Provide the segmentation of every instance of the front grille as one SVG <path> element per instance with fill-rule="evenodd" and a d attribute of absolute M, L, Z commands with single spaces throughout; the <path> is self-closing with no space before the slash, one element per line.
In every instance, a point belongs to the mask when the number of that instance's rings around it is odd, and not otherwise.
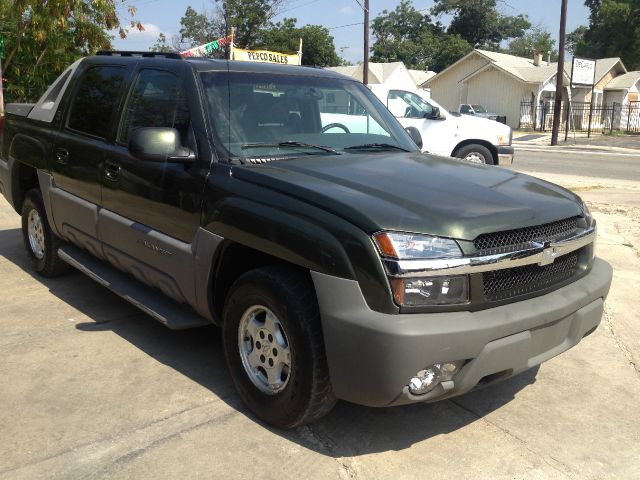
<path fill-rule="evenodd" d="M 484 289 L 484 296 L 487 301 L 499 301 L 542 290 L 569 279 L 578 273 L 579 267 L 579 257 L 581 249 L 558 258 L 551 264 L 545 266 L 531 265 L 509 269 L 493 271 L 483 273 Z"/>
<path fill-rule="evenodd" d="M 577 222 L 579 217 L 573 217 L 558 221 L 541 225 L 499 232 L 484 234 L 477 237 L 474 241 L 475 248 L 480 251 L 495 250 L 510 250 L 527 244 L 533 241 L 543 242 L 548 242 L 560 240 L 574 235 L 578 229 Z"/>

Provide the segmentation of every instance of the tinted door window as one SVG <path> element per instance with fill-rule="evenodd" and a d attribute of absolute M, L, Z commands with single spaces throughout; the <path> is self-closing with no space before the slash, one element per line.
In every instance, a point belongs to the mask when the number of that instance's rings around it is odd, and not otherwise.
<path fill-rule="evenodd" d="M 431 116 L 433 108 L 430 104 L 426 102 L 418 95 L 407 91 L 391 90 L 388 95 L 388 108 L 396 117 L 413 118 L 425 118 Z"/>
<path fill-rule="evenodd" d="M 71 107 L 68 123 L 68 127 L 76 131 L 102 138 L 107 136 L 114 108 L 124 80 L 125 68 L 118 66 L 96 66 L 88 69 L 82 77 Z"/>
<path fill-rule="evenodd" d="M 177 129 L 180 133 L 183 145 L 191 144 L 188 138 L 190 130 L 190 117 L 184 89 L 178 77 L 172 73 L 164 71 L 145 69 L 140 72 L 135 82 L 127 101 L 118 137 L 119 142 L 128 143 L 131 134 L 135 129 L 143 127 L 165 127 Z"/>

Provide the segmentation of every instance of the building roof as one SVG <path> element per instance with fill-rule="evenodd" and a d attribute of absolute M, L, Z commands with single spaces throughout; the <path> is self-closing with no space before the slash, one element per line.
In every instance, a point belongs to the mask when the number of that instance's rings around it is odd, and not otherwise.
<path fill-rule="evenodd" d="M 399 68 L 406 68 L 402 62 L 384 63 L 379 63 L 369 62 L 368 77 L 368 84 L 382 84 Z M 347 75 L 362 82 L 363 78 L 364 64 L 360 64 L 355 66 L 341 67 L 328 67 L 326 69 Z"/>
<path fill-rule="evenodd" d="M 467 79 L 485 69 L 488 65 L 492 65 L 523 82 L 530 83 L 543 83 L 554 77 L 557 72 L 557 62 L 549 63 L 543 61 L 539 66 L 535 66 L 533 58 L 520 57 L 508 54 L 489 51 L 479 49 L 475 49 L 464 57 L 442 71 L 436 76 L 440 76 L 455 65 L 465 60 L 472 55 L 478 55 L 486 59 L 489 63 L 469 75 Z M 598 83 L 608 72 L 619 64 L 622 70 L 627 72 L 619 57 L 596 59 L 596 83 Z M 571 73 L 571 62 L 565 62 L 564 71 L 567 81 L 570 77 Z M 427 87 L 433 77 L 425 82 Z"/>
<path fill-rule="evenodd" d="M 435 76 L 436 72 L 431 71 L 427 71 L 417 70 L 408 69 L 408 71 L 418 87 L 423 84 L 431 78 Z"/>
<path fill-rule="evenodd" d="M 604 90 L 627 90 L 631 88 L 640 81 L 640 71 L 631 71 L 617 77 L 610 81 L 604 88 Z"/>

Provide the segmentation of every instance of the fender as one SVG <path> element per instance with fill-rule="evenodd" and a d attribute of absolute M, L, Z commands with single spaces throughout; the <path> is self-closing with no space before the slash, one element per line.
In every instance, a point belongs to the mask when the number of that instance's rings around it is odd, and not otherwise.
<path fill-rule="evenodd" d="M 397 308 L 390 299 L 389 289 L 381 261 L 373 243 L 366 233 L 345 220 L 323 210 L 279 193 L 256 186 L 251 186 L 251 199 L 238 196 L 227 196 L 214 202 L 212 198 L 206 199 L 203 220 L 204 229 L 228 241 L 234 242 L 275 258 L 308 270 L 346 279 L 357 280 L 370 307 L 379 312 L 397 313 Z M 268 193 L 269 204 L 258 201 L 267 197 L 261 193 Z"/>

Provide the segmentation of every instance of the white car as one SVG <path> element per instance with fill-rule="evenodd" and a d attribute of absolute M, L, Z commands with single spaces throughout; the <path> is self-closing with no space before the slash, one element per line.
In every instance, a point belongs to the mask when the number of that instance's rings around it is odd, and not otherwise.
<path fill-rule="evenodd" d="M 441 155 L 458 157 L 472 162 L 499 165 L 510 165 L 513 160 L 514 151 L 511 145 L 512 137 L 512 130 L 509 126 L 490 120 L 469 116 L 456 116 L 451 114 L 433 100 L 422 98 L 418 92 L 390 89 L 383 85 L 369 85 L 370 90 L 381 100 L 404 127 L 415 127 L 420 133 L 423 151 Z"/>

